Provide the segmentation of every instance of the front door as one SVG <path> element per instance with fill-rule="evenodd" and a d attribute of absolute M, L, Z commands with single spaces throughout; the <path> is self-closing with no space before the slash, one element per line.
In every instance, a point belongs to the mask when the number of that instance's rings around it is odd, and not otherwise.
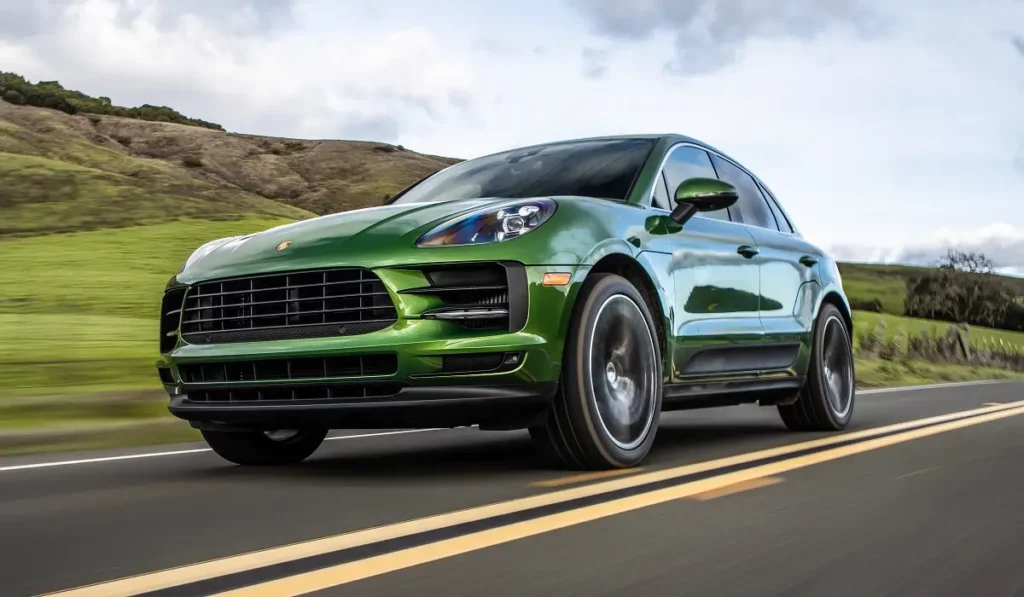
<path fill-rule="evenodd" d="M 758 313 L 760 301 L 757 243 L 745 227 L 730 220 L 729 209 L 695 215 L 681 227 L 664 216 L 665 234 L 656 242 L 669 254 L 675 294 L 673 325 L 671 336 L 672 380 L 677 382 L 725 376 L 757 375 L 756 349 L 763 339 L 763 330 Z M 674 205 L 669 199 L 682 181 L 695 177 L 716 178 L 709 154 L 698 147 L 683 145 L 675 148 L 669 156 L 655 192 L 654 207 L 669 210 Z"/>

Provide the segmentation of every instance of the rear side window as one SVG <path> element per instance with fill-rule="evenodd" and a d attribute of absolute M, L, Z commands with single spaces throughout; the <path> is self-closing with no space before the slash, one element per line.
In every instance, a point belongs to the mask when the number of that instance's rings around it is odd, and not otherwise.
<path fill-rule="evenodd" d="M 675 191 L 682 182 L 690 178 L 717 178 L 714 167 L 708 153 L 696 147 L 682 146 L 677 148 L 670 154 L 663 171 L 667 186 L 670 209 L 674 206 Z M 730 221 L 728 208 L 712 212 L 700 212 L 695 216 Z"/>
<path fill-rule="evenodd" d="M 794 233 L 795 231 L 783 212 L 779 206 L 777 201 L 773 195 L 762 184 L 757 184 L 767 201 L 775 217 L 781 232 Z"/>
<path fill-rule="evenodd" d="M 754 179 L 742 170 L 730 162 L 717 156 L 711 156 L 720 179 L 733 185 L 738 190 L 739 198 L 731 211 L 734 221 L 771 230 L 779 230 L 772 212 Z"/>

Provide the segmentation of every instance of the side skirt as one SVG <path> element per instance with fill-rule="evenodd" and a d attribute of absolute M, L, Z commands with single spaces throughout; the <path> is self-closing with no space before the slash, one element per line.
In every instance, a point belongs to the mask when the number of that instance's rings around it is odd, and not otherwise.
<path fill-rule="evenodd" d="M 757 403 L 761 406 L 772 406 L 795 402 L 805 381 L 804 376 L 786 376 L 788 377 L 761 378 L 746 380 L 686 382 L 663 385 L 663 411 L 695 409 Z"/>

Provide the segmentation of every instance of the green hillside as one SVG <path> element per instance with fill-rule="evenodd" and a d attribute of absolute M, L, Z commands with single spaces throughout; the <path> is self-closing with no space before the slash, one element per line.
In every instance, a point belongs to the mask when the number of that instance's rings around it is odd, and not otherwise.
<path fill-rule="evenodd" d="M 421 154 L 381 143 L 334 141 L 302 141 L 232 134 L 195 126 L 98 115 L 69 115 L 59 111 L 0 103 L 0 235 L 31 235 L 154 224 L 186 218 L 214 221 L 232 221 L 251 216 L 296 219 L 375 205 L 411 183 L 457 160 Z"/>

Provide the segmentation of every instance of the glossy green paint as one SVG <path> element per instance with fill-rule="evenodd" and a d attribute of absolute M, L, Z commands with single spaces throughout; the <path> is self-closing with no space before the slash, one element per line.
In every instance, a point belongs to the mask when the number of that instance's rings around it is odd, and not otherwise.
<path fill-rule="evenodd" d="M 833 260 L 797 234 L 788 235 L 697 215 L 680 226 L 665 211 L 650 207 L 651 195 L 664 158 L 677 143 L 694 144 L 727 158 L 722 152 L 685 136 L 659 136 L 626 201 L 617 202 L 579 197 L 553 197 L 558 207 L 547 222 L 520 238 L 476 246 L 418 247 L 415 241 L 440 223 L 490 204 L 499 206 L 508 200 L 480 199 L 434 203 L 395 204 L 335 214 L 282 226 L 227 243 L 197 261 L 169 281 L 168 288 L 227 277 L 341 266 L 359 266 L 371 269 L 383 280 L 399 312 L 399 322 L 387 329 L 363 335 L 329 338 L 196 346 L 181 344 L 160 358 L 158 366 L 264 357 L 339 355 L 392 351 L 399 355 L 399 372 L 387 378 L 425 385 L 517 383 L 558 379 L 574 301 L 587 275 L 612 263 L 638 263 L 663 332 L 666 383 L 713 379 L 755 379 L 766 376 L 801 376 L 807 371 L 812 323 L 824 300 L 835 300 L 850 313 Z M 435 304 L 432 297 L 399 293 L 429 283 L 416 266 L 474 261 L 516 261 L 526 265 L 529 287 L 529 311 L 525 327 L 516 333 L 467 331 L 451 323 L 417 318 Z M 787 371 L 742 371 L 711 377 L 686 376 L 682 368 L 697 351 L 710 346 L 752 345 L 796 341 L 801 347 L 798 360 Z M 526 358 L 515 371 L 472 375 L 438 375 L 441 355 L 506 350 L 525 350 Z M 572 273 L 571 284 L 559 287 L 543 286 L 540 281 L 546 272 Z M 722 191 L 722 184 L 712 180 L 693 187 L 696 192 Z M 815 255 L 816 263 L 808 266 L 794 260 L 795 255 Z M 759 250 L 752 258 L 737 252 L 740 246 Z M 281 252 L 274 249 L 288 240 L 292 243 Z"/>

